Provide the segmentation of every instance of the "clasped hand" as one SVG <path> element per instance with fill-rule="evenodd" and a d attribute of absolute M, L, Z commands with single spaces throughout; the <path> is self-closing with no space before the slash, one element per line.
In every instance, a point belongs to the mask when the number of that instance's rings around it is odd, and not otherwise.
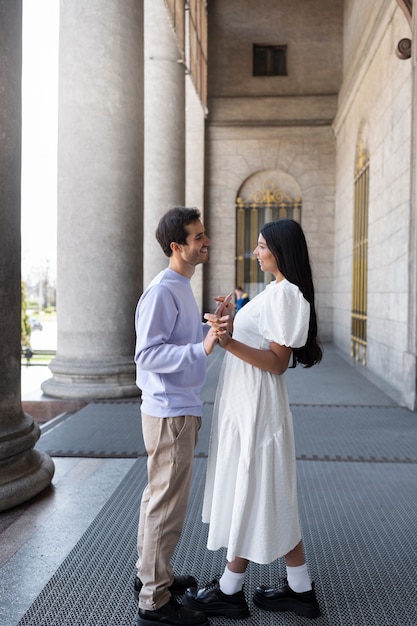
<path fill-rule="evenodd" d="M 212 352 L 217 342 L 224 348 L 230 340 L 231 320 L 230 314 L 233 309 L 233 305 L 231 301 L 233 295 L 232 293 L 225 297 L 221 296 L 215 298 L 218 304 L 215 313 L 206 313 L 204 316 L 210 328 L 204 341 L 204 348 L 208 356 Z"/>
<path fill-rule="evenodd" d="M 215 314 L 206 313 L 204 316 L 211 328 L 210 329 L 209 334 L 223 347 L 227 344 L 230 339 L 229 330 L 229 325 L 230 315 L 224 315 L 220 317 Z"/>

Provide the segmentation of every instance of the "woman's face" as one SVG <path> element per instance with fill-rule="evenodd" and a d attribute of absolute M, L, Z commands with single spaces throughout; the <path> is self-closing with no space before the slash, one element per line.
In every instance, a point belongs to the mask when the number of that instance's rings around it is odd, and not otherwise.
<path fill-rule="evenodd" d="M 272 252 L 270 251 L 262 234 L 259 234 L 257 247 L 254 249 L 253 253 L 256 257 L 259 263 L 260 267 L 263 272 L 270 272 L 276 276 L 279 270 L 277 265 L 276 260 Z"/>

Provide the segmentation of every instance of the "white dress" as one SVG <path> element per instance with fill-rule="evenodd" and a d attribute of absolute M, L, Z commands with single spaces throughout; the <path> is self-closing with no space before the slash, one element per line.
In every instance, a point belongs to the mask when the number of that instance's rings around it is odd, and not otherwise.
<path fill-rule="evenodd" d="M 230 353 L 226 353 L 220 374 L 214 409 L 202 516 L 204 522 L 210 524 L 207 547 L 212 551 L 227 546 L 227 560 L 232 561 L 237 556 L 262 564 L 269 563 L 287 553 L 297 545 L 301 538 L 298 513 L 293 425 L 284 378 L 251 366 Z M 271 283 L 235 315 L 233 338 L 257 349 L 268 349 L 271 341 L 291 347 L 301 347 L 305 345 L 308 333 L 310 307 L 298 287 L 284 279 L 278 283 Z"/>

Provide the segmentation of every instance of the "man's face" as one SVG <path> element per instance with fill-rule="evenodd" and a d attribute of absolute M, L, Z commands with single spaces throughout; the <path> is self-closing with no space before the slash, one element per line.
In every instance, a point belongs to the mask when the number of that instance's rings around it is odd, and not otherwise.
<path fill-rule="evenodd" d="M 210 245 L 210 239 L 206 236 L 204 227 L 201 221 L 197 220 L 184 227 L 187 233 L 186 244 L 182 246 L 182 257 L 183 261 L 191 265 L 195 266 L 201 263 L 206 263 L 209 258 L 209 253 L 208 248 Z"/>

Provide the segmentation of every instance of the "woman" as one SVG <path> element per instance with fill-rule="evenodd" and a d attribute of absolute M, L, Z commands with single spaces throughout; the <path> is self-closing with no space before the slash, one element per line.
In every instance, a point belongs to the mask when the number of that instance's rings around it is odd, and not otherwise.
<path fill-rule="evenodd" d="M 254 596 L 254 603 L 265 609 L 280 611 L 290 610 L 307 617 L 319 617 L 320 610 L 305 562 L 298 515 L 296 484 L 296 467 L 292 418 L 283 375 L 289 364 L 292 355 L 293 362 L 308 367 L 320 362 L 322 353 L 317 341 L 317 323 L 314 300 L 314 290 L 306 240 L 299 224 L 292 220 L 277 220 L 262 227 L 254 254 L 257 258 L 262 271 L 272 273 L 276 279 L 236 314 L 232 333 L 232 323 L 229 318 L 206 314 L 206 318 L 215 331 L 219 343 L 226 351 L 215 402 L 203 510 L 203 521 L 210 524 L 207 547 L 211 550 L 227 547 L 227 565 L 221 578 L 202 589 L 190 588 L 184 597 L 184 605 L 204 612 L 209 616 L 246 617 L 249 613 L 243 590 L 243 581 L 249 560 L 265 565 L 285 555 L 287 574 L 286 584 L 280 589 L 258 587 Z"/>

